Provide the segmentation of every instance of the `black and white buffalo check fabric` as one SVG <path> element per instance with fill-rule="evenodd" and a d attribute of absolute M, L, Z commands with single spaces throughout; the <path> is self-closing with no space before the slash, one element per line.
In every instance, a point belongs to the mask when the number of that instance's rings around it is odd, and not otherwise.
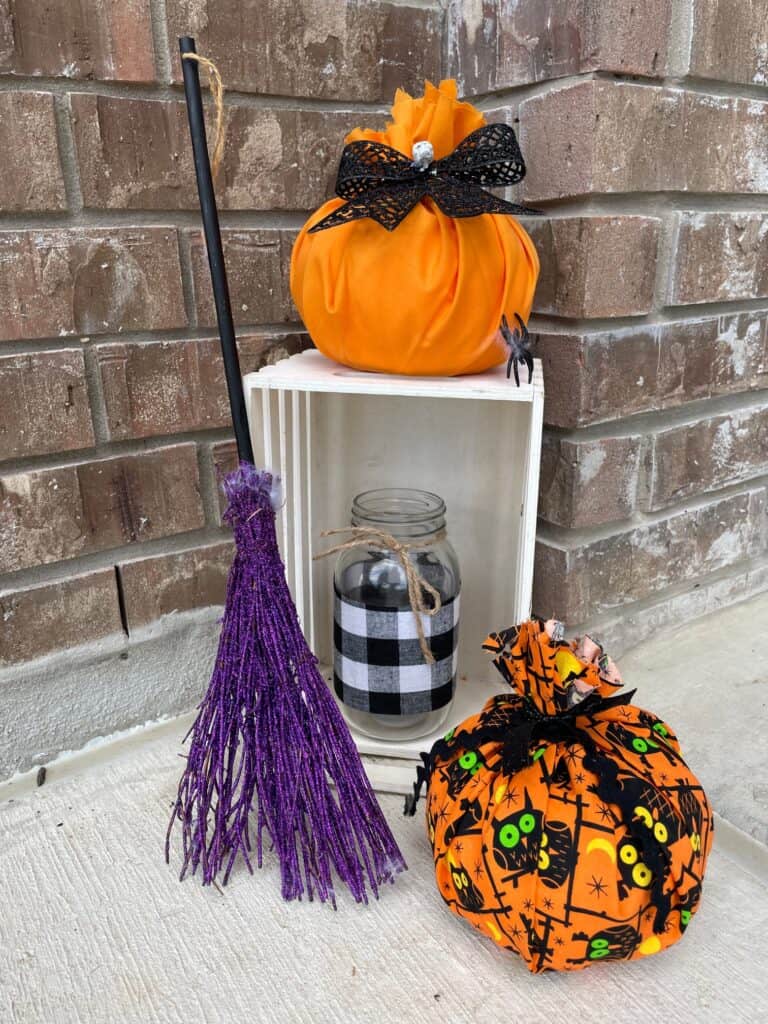
<path fill-rule="evenodd" d="M 407 715 L 423 713 L 443 707 L 452 699 L 455 690 L 459 612 L 459 595 L 443 604 L 441 610 L 433 616 L 422 616 L 425 635 L 435 659 L 431 666 L 425 662 L 419 643 L 414 614 L 410 608 L 373 608 L 350 600 L 336 590 L 334 606 L 334 685 L 337 696 L 350 708 L 377 714 Z"/>

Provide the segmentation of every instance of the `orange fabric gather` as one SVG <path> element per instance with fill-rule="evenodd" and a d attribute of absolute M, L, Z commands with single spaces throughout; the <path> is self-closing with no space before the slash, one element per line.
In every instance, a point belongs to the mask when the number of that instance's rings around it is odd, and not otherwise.
<path fill-rule="evenodd" d="M 391 233 L 369 218 L 310 234 L 309 229 L 344 203 L 336 197 L 317 210 L 305 224 L 294 245 L 290 277 L 292 297 L 316 346 L 328 357 L 357 369 L 401 374 L 447 376 L 482 372 L 506 360 L 508 351 L 498 331 L 503 313 L 513 325 L 516 313 L 527 322 L 539 269 L 538 257 L 528 234 L 511 215 L 486 215 L 457 219 L 445 215 L 429 197 L 422 200 Z M 410 157 L 415 141 L 430 141 L 436 161 L 448 155 L 468 134 L 486 124 L 482 114 L 469 104 L 458 100 L 455 81 L 443 81 L 438 88 L 427 82 L 424 97 L 415 99 L 399 89 L 391 110 L 393 119 L 383 132 L 355 128 L 345 141 L 371 140 L 383 143 Z"/>

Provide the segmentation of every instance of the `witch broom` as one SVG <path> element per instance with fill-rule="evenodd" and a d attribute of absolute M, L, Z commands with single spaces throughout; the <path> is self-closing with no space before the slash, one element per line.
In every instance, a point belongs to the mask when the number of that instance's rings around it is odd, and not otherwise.
<path fill-rule="evenodd" d="M 192 38 L 179 39 L 197 182 L 224 364 L 240 464 L 222 483 L 229 503 L 224 518 L 233 530 L 236 550 L 229 576 L 219 646 L 212 678 L 190 732 L 191 744 L 166 838 L 166 861 L 175 822 L 181 823 L 183 854 L 181 876 L 201 870 L 203 884 L 211 884 L 219 874 L 225 884 L 239 855 L 250 870 L 261 865 L 265 838 L 271 841 L 280 864 L 284 899 L 318 896 L 335 904 L 334 871 L 349 887 L 356 900 L 366 902 L 368 887 L 375 896 L 381 883 L 391 880 L 406 865 L 376 800 L 347 727 L 301 631 L 277 545 L 274 515 L 280 504 L 278 478 L 254 465 L 233 326 L 203 114 L 198 63 L 211 64 L 196 55 Z"/>

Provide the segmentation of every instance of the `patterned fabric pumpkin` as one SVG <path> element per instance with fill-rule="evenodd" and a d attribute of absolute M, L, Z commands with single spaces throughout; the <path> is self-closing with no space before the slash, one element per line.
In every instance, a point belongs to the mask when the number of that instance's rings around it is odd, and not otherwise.
<path fill-rule="evenodd" d="M 328 357 L 356 369 L 400 374 L 445 376 L 478 373 L 506 361 L 509 351 L 500 331 L 503 315 L 512 327 L 527 323 L 540 266 L 531 238 L 512 215 L 484 214 L 454 218 L 443 212 L 433 198 L 424 197 L 392 231 L 368 217 L 312 233 L 312 229 L 345 203 L 340 197 L 329 200 L 312 215 L 299 233 L 292 252 L 290 283 L 293 299 L 316 347 Z M 392 120 L 383 132 L 356 128 L 345 141 L 382 143 L 411 160 L 415 144 L 428 144 L 436 162 L 448 156 L 486 121 L 472 105 L 457 100 L 456 82 L 444 80 L 438 88 L 426 82 L 424 96 L 416 99 L 399 89 L 392 108 Z"/>
<path fill-rule="evenodd" d="M 521 955 L 531 971 L 576 970 L 600 961 L 642 958 L 670 946 L 682 936 L 697 908 L 713 830 L 712 811 L 701 786 L 683 760 L 677 739 L 667 723 L 627 702 L 632 698 L 616 693 L 622 682 L 614 664 L 589 637 L 570 643 L 556 640 L 559 624 L 531 621 L 490 636 L 485 645 L 513 692 L 493 697 L 479 714 L 467 719 L 433 747 L 419 780 L 428 784 L 427 823 L 439 892 L 450 908 L 495 942 Z"/>

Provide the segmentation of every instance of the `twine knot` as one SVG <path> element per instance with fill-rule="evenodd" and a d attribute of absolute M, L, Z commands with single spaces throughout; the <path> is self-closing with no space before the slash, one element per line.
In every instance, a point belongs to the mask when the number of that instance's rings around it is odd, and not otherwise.
<path fill-rule="evenodd" d="M 409 542 L 401 541 L 386 531 L 371 527 L 357 527 L 353 526 L 322 531 L 321 537 L 328 537 L 343 534 L 351 535 L 351 539 L 340 543 L 314 556 L 314 561 L 363 545 L 394 553 L 400 562 L 406 575 L 409 601 L 415 620 L 418 639 L 422 653 L 427 664 L 433 665 L 435 660 L 426 639 L 421 615 L 434 616 L 439 612 L 442 606 L 442 600 L 438 590 L 423 577 L 409 557 L 411 551 L 427 548 L 446 538 L 446 530 L 441 530 L 431 535 L 428 540 Z M 428 608 L 424 595 L 424 591 L 432 598 L 432 606 Z"/>
<path fill-rule="evenodd" d="M 207 70 L 209 81 L 209 86 L 213 100 L 215 111 L 215 138 L 213 154 L 211 160 L 212 180 L 216 181 L 221 165 L 225 141 L 224 110 L 224 88 L 221 75 L 215 63 L 208 58 L 194 52 L 182 53 L 182 59 L 194 61 Z"/>

